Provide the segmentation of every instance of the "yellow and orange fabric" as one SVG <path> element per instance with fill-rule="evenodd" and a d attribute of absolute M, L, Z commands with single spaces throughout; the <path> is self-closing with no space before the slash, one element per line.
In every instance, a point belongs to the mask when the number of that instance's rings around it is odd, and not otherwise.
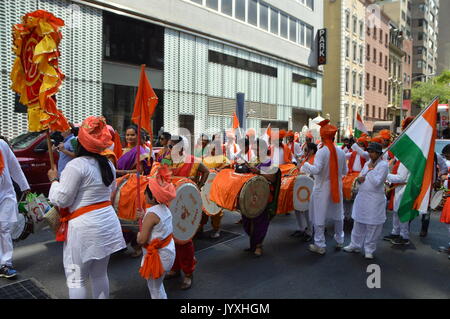
<path fill-rule="evenodd" d="M 45 129 L 64 132 L 70 129 L 70 125 L 56 105 L 55 95 L 60 89 L 64 76 L 58 66 L 60 53 L 58 46 L 62 38 L 60 28 L 64 26 L 64 21 L 42 9 L 22 16 L 22 23 L 13 26 L 13 50 L 16 56 L 10 76 L 12 83 L 11 89 L 20 95 L 20 103 L 28 107 L 28 130 L 34 132 L 41 131 Z"/>

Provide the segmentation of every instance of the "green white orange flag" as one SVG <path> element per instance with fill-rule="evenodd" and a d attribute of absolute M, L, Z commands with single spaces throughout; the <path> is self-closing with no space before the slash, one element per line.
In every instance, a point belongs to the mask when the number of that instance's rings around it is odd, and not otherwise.
<path fill-rule="evenodd" d="M 437 135 L 436 128 L 438 106 L 439 100 L 436 98 L 428 107 L 424 109 L 390 147 L 390 150 L 394 155 L 408 170 L 410 174 L 398 211 L 400 222 L 406 222 L 412 220 L 420 214 L 426 213 L 428 208 L 432 184 L 434 158 L 435 140 Z"/>
<path fill-rule="evenodd" d="M 357 138 L 361 137 L 362 133 L 368 134 L 367 128 L 365 126 L 359 113 L 357 113 L 356 124 L 355 123 L 354 137 Z"/>

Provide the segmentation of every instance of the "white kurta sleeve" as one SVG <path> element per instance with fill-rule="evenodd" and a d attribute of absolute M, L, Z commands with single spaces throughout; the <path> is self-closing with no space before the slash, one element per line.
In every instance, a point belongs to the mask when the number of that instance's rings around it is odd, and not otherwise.
<path fill-rule="evenodd" d="M 345 159 L 348 160 L 350 159 L 352 153 L 351 152 L 347 152 L 346 154 L 345 152 Z"/>
<path fill-rule="evenodd" d="M 446 164 L 446 162 L 442 156 L 438 154 L 436 154 L 437 159 L 437 163 L 439 167 L 439 171 L 441 175 L 447 174 L 448 172 L 448 168 Z"/>
<path fill-rule="evenodd" d="M 77 167 L 74 165 L 69 165 L 74 162 L 69 162 L 61 174 L 60 182 L 53 182 L 50 189 L 49 194 L 49 198 L 50 202 L 57 206 L 64 208 L 72 205 L 78 193 L 81 182 L 82 181 L 81 168 Z"/>
<path fill-rule="evenodd" d="M 368 152 L 365 151 L 361 149 L 357 143 L 354 143 L 351 148 L 355 151 L 362 157 L 366 160 L 370 160 L 370 156 L 369 156 Z"/>
<path fill-rule="evenodd" d="M 393 183 L 406 183 L 407 181 L 408 175 L 408 171 L 404 165 L 402 164 L 400 164 L 397 174 L 388 174 L 387 177 L 387 181 Z"/>
<path fill-rule="evenodd" d="M 19 186 L 21 191 L 24 191 L 30 189 L 30 187 L 24 174 L 17 159 L 12 151 L 9 147 L 4 147 L 6 148 L 3 148 L 5 160 L 5 164 L 8 165 L 9 171 L 12 178 Z"/>
<path fill-rule="evenodd" d="M 373 185 L 377 188 L 382 186 L 386 180 L 386 178 L 388 174 L 388 164 L 387 166 L 385 162 L 382 162 L 375 166 L 370 175 L 368 173 L 366 178 L 369 183 Z"/>
<path fill-rule="evenodd" d="M 324 152 L 320 152 L 318 151 L 314 159 L 314 164 L 312 165 L 307 162 L 305 162 L 301 168 L 301 172 L 302 172 L 309 175 L 319 175 L 322 170 L 325 164 L 325 162 L 323 159 L 323 155 L 321 154 L 325 154 Z"/>

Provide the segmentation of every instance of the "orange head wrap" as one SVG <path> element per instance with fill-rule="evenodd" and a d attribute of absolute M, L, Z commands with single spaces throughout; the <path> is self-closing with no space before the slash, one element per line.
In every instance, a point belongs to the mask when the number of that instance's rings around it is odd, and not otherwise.
<path fill-rule="evenodd" d="M 391 138 L 391 132 L 389 130 L 385 129 L 384 129 L 379 132 L 379 137 L 382 139 L 386 140 L 390 140 Z"/>
<path fill-rule="evenodd" d="M 415 117 L 414 116 L 410 116 L 406 118 L 402 121 L 402 130 L 405 130 L 409 124 L 413 121 Z"/>
<path fill-rule="evenodd" d="M 376 143 L 382 144 L 382 139 L 384 139 L 380 136 L 375 136 L 377 137 L 373 137 L 371 140 L 371 142 L 375 142 Z"/>
<path fill-rule="evenodd" d="M 176 191 L 175 187 L 171 182 L 171 171 L 167 165 L 162 165 L 157 172 L 156 177 L 152 178 L 149 178 L 148 185 L 153 196 L 159 203 L 164 204 L 168 206 L 171 201 L 176 197 Z"/>
<path fill-rule="evenodd" d="M 369 137 L 366 135 L 362 135 L 361 137 L 357 139 L 357 143 L 364 143 L 365 147 L 368 147 L 368 145 L 370 141 L 370 137 Z"/>
<path fill-rule="evenodd" d="M 323 145 L 327 147 L 330 153 L 329 170 L 330 182 L 331 198 L 334 203 L 339 203 L 340 201 L 339 181 L 338 174 L 338 162 L 336 149 L 333 140 L 338 128 L 329 124 L 330 120 L 327 119 L 317 124 L 321 126 L 320 133 Z"/>
<path fill-rule="evenodd" d="M 113 144 L 111 134 L 108 129 L 106 123 L 104 116 L 90 116 L 84 120 L 79 130 L 78 139 L 81 144 L 88 152 L 100 154 L 107 148 Z"/>
<path fill-rule="evenodd" d="M 289 130 L 286 135 L 288 137 L 294 137 L 295 135 L 293 131 L 291 130 Z"/>
<path fill-rule="evenodd" d="M 252 128 L 248 130 L 246 134 L 246 136 L 250 136 L 248 137 L 252 136 L 255 137 L 256 135 L 256 131 Z"/>
<path fill-rule="evenodd" d="M 287 134 L 286 130 L 280 130 L 279 133 L 279 139 L 281 139 L 285 138 Z"/>

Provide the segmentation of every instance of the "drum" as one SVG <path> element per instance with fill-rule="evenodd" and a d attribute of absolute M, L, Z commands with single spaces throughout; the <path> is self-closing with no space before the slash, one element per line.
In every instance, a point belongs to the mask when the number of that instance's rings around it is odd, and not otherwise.
<path fill-rule="evenodd" d="M 277 210 L 276 214 L 285 214 L 289 212 L 294 210 L 294 206 L 293 201 L 294 197 L 293 195 L 294 191 L 294 187 L 297 175 L 288 176 L 290 175 L 281 177 L 280 193 L 279 191 Z"/>
<path fill-rule="evenodd" d="M 282 175 L 282 176 L 291 175 L 298 175 L 299 173 L 299 171 L 298 167 L 294 164 L 281 164 L 279 168 L 280 168 Z"/>
<path fill-rule="evenodd" d="M 195 183 L 187 177 L 173 177 L 172 182 L 176 188 L 176 197 L 170 204 L 169 208 L 172 214 L 173 232 L 174 237 L 178 243 L 185 243 L 194 237 L 199 227 L 202 216 L 202 200 L 201 195 Z"/>
<path fill-rule="evenodd" d="M 205 211 L 208 215 L 214 215 L 218 214 L 222 210 L 217 204 L 210 200 L 210 194 L 211 188 L 213 181 L 217 174 L 218 173 L 214 170 L 210 170 L 210 173 L 206 182 L 201 191 L 201 196 L 203 204 L 203 207 Z"/>
<path fill-rule="evenodd" d="M 349 201 L 353 201 L 356 196 L 356 192 L 354 195 L 353 191 L 354 181 L 358 178 L 359 174 L 359 172 L 357 173 L 351 173 L 343 177 L 342 182 L 343 180 L 343 196 L 344 200 Z"/>
<path fill-rule="evenodd" d="M 298 175 L 295 180 L 293 195 L 293 201 L 295 210 L 300 211 L 305 211 L 309 209 L 309 204 L 314 185 L 313 179 L 308 176 L 304 175 Z"/>
<path fill-rule="evenodd" d="M 257 175 L 248 180 L 243 186 L 239 194 L 239 203 L 238 207 L 242 214 L 248 218 L 256 218 L 263 212 L 267 205 L 269 199 L 270 191 L 269 183 L 264 177 Z"/>
<path fill-rule="evenodd" d="M 32 219 L 28 214 L 25 209 L 23 211 L 21 208 L 19 203 L 19 211 L 17 214 L 17 222 L 13 223 L 12 226 L 11 234 L 12 240 L 16 242 L 17 241 L 26 239 L 29 235 L 31 233 L 33 233 L 34 227 L 33 229 L 34 224 Z"/>
<path fill-rule="evenodd" d="M 435 211 L 440 211 L 443 209 L 445 202 L 446 198 L 445 194 L 446 196 L 445 190 L 438 190 L 432 197 L 430 201 L 430 208 Z"/>

